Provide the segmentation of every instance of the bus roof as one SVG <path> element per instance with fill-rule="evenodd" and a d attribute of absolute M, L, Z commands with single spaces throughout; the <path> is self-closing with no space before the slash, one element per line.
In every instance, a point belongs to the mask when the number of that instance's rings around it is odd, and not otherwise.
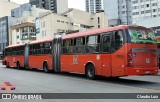
<path fill-rule="evenodd" d="M 52 41 L 54 39 L 52 38 L 46 38 L 48 39 L 44 39 L 32 41 L 28 44 L 34 44 L 44 42 Z M 8 48 L 12 48 L 20 46 L 24 46 L 26 44 L 14 44 L 16 45 L 12 45 L 5 47 Z"/>
<path fill-rule="evenodd" d="M 48 42 L 53 40 L 53 38 L 45 38 L 47 39 L 36 40 L 29 43 L 30 44 L 35 44 L 43 42 Z"/>
<path fill-rule="evenodd" d="M 12 45 L 5 47 L 7 48 L 11 48 L 19 46 L 24 46 L 26 44 L 14 44 L 16 45 Z"/>
<path fill-rule="evenodd" d="M 118 25 L 120 26 L 112 27 L 102 28 L 94 29 L 82 32 L 74 33 L 66 35 L 63 36 L 63 39 L 67 39 L 72 38 L 81 37 L 90 35 L 94 35 L 100 33 L 108 32 L 118 30 L 126 29 L 130 27 L 137 27 L 144 28 L 146 27 L 138 26 L 134 26 L 122 25 Z"/>

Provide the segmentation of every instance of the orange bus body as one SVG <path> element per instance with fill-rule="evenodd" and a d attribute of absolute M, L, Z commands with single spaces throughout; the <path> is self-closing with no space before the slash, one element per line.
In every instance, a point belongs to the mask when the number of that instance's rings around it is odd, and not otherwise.
<path fill-rule="evenodd" d="M 61 58 L 61 70 L 64 71 L 76 73 L 80 73 L 85 74 L 87 64 L 93 64 L 96 69 L 96 75 L 99 75 L 109 77 L 129 76 L 130 75 L 146 75 L 151 74 L 149 75 L 158 74 L 157 52 L 152 53 L 144 52 L 138 52 L 134 53 L 138 56 L 135 58 L 133 58 L 133 67 L 128 67 L 128 52 L 133 48 L 143 50 L 157 50 L 157 46 L 156 45 L 146 44 L 137 44 L 125 43 L 119 50 L 113 53 L 109 54 L 80 54 L 62 55 Z M 131 26 L 117 26 L 119 27 L 107 28 L 102 28 L 97 30 L 93 30 L 85 32 L 81 32 L 64 36 L 63 39 L 63 40 L 75 38 L 84 37 L 86 36 L 100 34 L 106 32 L 110 32 L 120 30 L 128 29 Z M 146 63 L 146 58 L 152 59 L 150 61 L 150 63 Z M 74 63 L 74 59 L 75 55 L 77 58 L 77 63 Z"/>
<path fill-rule="evenodd" d="M 29 64 L 28 68 L 30 69 L 34 68 L 35 69 L 43 70 L 43 66 L 45 61 L 47 62 L 49 70 L 52 70 L 52 55 L 50 54 L 42 54 L 38 55 L 29 55 L 29 62 L 28 60 Z M 50 42 L 54 39 L 52 38 L 50 39 L 38 40 L 30 42 L 29 45 L 37 44 L 41 43 Z"/>
<path fill-rule="evenodd" d="M 127 26 L 123 25 L 125 26 L 120 26 L 108 28 L 103 28 L 92 30 L 91 30 L 84 32 L 75 33 L 67 35 L 64 35 L 61 39 L 63 40 L 60 42 L 60 46 L 61 45 L 65 44 L 65 41 L 78 39 L 79 38 L 85 39 L 85 44 L 84 46 L 86 51 L 86 47 L 87 37 L 92 36 L 96 36 L 94 35 L 100 36 L 99 49 L 99 53 L 73 53 L 65 54 L 63 50 L 60 53 L 60 57 L 59 61 L 56 62 L 60 64 L 59 71 L 62 72 L 69 72 L 74 73 L 85 74 L 87 73 L 87 69 L 91 64 L 95 69 L 95 75 L 98 75 L 108 77 L 118 77 L 122 76 L 139 75 L 151 75 L 158 74 L 158 66 L 157 51 L 156 53 L 157 48 L 156 45 L 152 44 L 144 44 L 127 42 L 128 38 L 127 37 L 127 29 L 130 29 L 131 26 Z M 34 68 L 41 69 L 39 70 L 44 70 L 44 64 L 47 63 L 48 70 L 56 70 L 56 66 L 54 62 L 56 59 L 52 56 L 56 56 L 57 52 L 54 50 L 57 49 L 53 43 L 56 42 L 56 38 L 52 39 L 50 39 L 30 42 L 28 45 L 30 46 L 36 44 L 44 43 L 47 42 L 51 42 L 52 44 L 51 43 L 52 48 L 50 50 L 55 53 L 48 54 L 30 55 L 28 57 L 28 65 L 27 67 L 31 69 Z M 110 43 L 112 43 L 112 35 L 108 34 L 108 33 L 112 32 L 115 36 L 117 31 L 121 31 L 124 39 L 123 39 L 125 43 L 124 42 L 118 50 L 111 52 L 112 47 L 111 45 L 109 53 L 104 53 L 101 51 L 103 47 L 101 46 L 104 45 L 102 41 L 106 35 L 107 37 L 105 38 L 110 38 Z M 23 55 L 21 56 L 6 56 L 3 60 L 3 64 L 7 66 L 13 67 L 17 67 L 17 62 L 19 62 L 21 67 L 26 67 L 24 64 L 24 57 Z M 142 27 L 135 27 L 139 29 L 145 29 Z M 63 49 L 62 47 L 58 49 Z M 17 47 L 15 46 L 10 46 L 13 47 Z M 63 47 L 65 48 L 66 46 Z"/>
<path fill-rule="evenodd" d="M 2 64 L 7 66 L 8 67 L 16 67 L 16 63 L 19 62 L 20 66 L 24 67 L 24 56 L 19 55 L 15 56 L 14 55 L 12 56 L 7 56 L 2 60 Z M 23 46 L 25 45 L 23 44 L 19 44 L 17 45 L 13 45 L 5 48 L 14 48 L 18 46 L 24 47 Z"/>

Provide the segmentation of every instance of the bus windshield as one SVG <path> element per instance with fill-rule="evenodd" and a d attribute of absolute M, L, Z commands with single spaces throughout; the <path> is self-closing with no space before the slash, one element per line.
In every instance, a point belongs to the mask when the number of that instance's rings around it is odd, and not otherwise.
<path fill-rule="evenodd" d="M 129 34 L 131 38 L 131 43 L 135 43 L 150 44 L 156 44 L 156 40 L 155 33 L 150 30 L 142 29 L 136 29 L 132 28 L 134 29 L 131 28 L 129 29 L 127 30 L 129 30 Z"/>

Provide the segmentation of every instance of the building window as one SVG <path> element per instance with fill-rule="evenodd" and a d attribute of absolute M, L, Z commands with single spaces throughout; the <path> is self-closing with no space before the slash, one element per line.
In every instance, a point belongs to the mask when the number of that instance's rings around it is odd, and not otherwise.
<path fill-rule="evenodd" d="M 43 23 L 43 27 L 45 27 L 45 20 Z"/>
<path fill-rule="evenodd" d="M 151 13 L 151 10 L 147 10 L 144 12 L 148 13 Z"/>
<path fill-rule="evenodd" d="M 149 4 L 146 4 L 146 7 L 149 7 Z"/>
<path fill-rule="evenodd" d="M 141 14 L 144 14 L 144 11 L 141 11 Z"/>
<path fill-rule="evenodd" d="M 153 12 L 156 12 L 156 9 L 153 9 Z"/>
<path fill-rule="evenodd" d="M 153 3 L 152 6 L 157 6 L 157 3 Z"/>
<path fill-rule="evenodd" d="M 19 35 L 17 35 L 17 39 L 19 39 Z"/>
<path fill-rule="evenodd" d="M 156 17 L 156 15 L 153 15 L 153 17 Z"/>
<path fill-rule="evenodd" d="M 98 24 L 100 24 L 100 17 L 98 17 Z"/>
<path fill-rule="evenodd" d="M 141 5 L 141 8 L 144 8 L 144 5 Z"/>

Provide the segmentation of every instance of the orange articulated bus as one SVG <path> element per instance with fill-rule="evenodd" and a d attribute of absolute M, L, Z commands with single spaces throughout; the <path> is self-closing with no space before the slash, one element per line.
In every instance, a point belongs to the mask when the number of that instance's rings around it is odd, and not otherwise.
<path fill-rule="evenodd" d="M 158 58 L 157 52 L 156 39 L 154 34 L 151 30 L 144 27 L 137 26 L 133 26 L 121 25 L 121 26 L 106 28 L 102 28 L 81 32 L 65 35 L 61 37 L 56 37 L 52 39 L 49 39 L 41 41 L 34 41 L 24 45 L 24 53 L 22 56 L 22 62 L 19 62 L 18 57 L 12 56 L 12 51 L 11 49 L 9 51 L 8 48 L 14 48 L 12 46 L 6 48 L 4 52 L 5 56 L 2 63 L 8 67 L 14 66 L 13 67 L 18 67 L 17 63 L 23 63 L 18 66 L 20 67 L 31 68 L 44 69 L 46 73 L 50 70 L 57 72 L 69 72 L 74 73 L 85 74 L 90 79 L 94 79 L 96 75 L 108 77 L 115 77 L 135 75 L 151 75 L 158 74 Z M 9 56 L 8 51 L 11 53 Z M 10 64 L 14 62 L 14 65 Z M 13 46 L 18 47 L 20 46 Z"/>

